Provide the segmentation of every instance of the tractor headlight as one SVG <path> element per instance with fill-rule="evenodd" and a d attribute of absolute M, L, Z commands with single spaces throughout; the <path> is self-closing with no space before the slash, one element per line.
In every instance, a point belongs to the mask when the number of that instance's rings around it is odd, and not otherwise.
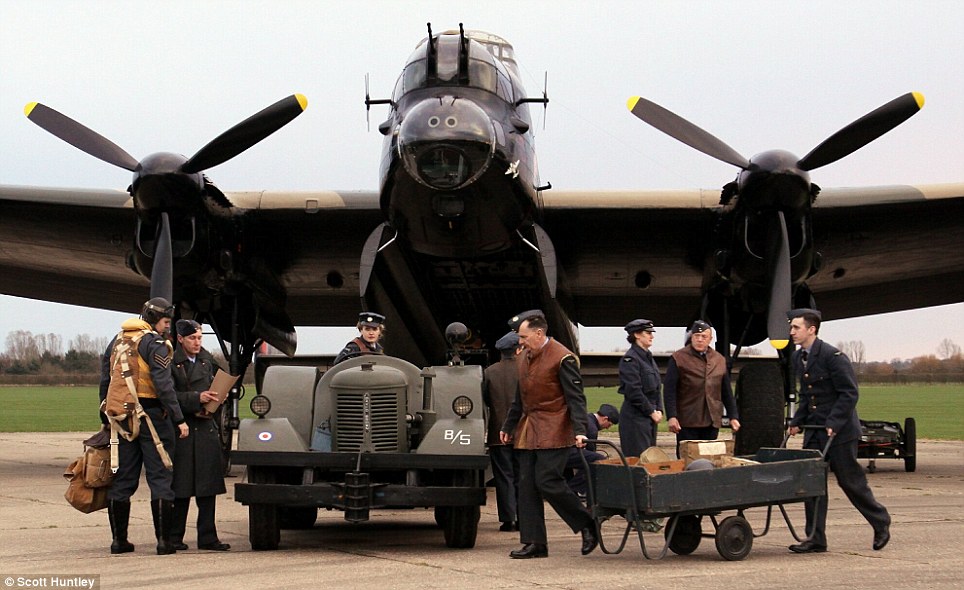
<path fill-rule="evenodd" d="M 453 412 L 461 418 L 465 418 L 467 416 L 473 411 L 474 405 L 472 401 L 468 396 L 460 395 L 453 400 L 452 407 Z"/>
<path fill-rule="evenodd" d="M 250 409 L 258 418 L 262 418 L 271 410 L 271 402 L 265 395 L 256 395 L 250 402 Z"/>

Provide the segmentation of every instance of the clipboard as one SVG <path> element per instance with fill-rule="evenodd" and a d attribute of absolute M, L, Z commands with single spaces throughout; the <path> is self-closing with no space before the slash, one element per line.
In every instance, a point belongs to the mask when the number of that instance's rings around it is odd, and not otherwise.
<path fill-rule="evenodd" d="M 203 406 L 205 411 L 212 415 L 225 400 L 238 378 L 237 376 L 233 376 L 226 372 L 218 369 L 215 375 L 209 390 L 217 393 L 218 397 L 217 401 L 206 402 Z"/>

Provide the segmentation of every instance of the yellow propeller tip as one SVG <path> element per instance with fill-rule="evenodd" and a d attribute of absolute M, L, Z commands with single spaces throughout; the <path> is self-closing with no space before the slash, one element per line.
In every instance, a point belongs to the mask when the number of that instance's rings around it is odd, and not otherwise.
<path fill-rule="evenodd" d="M 303 111 L 307 108 L 307 99 L 303 94 L 297 93 L 294 95 L 299 104 Z"/>
<path fill-rule="evenodd" d="M 781 350 L 785 348 L 789 344 L 789 340 L 787 339 L 780 340 L 770 339 L 769 342 L 774 349 Z"/>
<path fill-rule="evenodd" d="M 627 106 L 630 111 L 632 111 L 640 99 L 640 97 L 638 96 L 631 96 L 627 101 Z"/>
<path fill-rule="evenodd" d="M 923 94 L 918 92 L 913 92 L 912 94 L 920 110 L 923 106 L 925 101 Z"/>
<path fill-rule="evenodd" d="M 29 102 L 24 108 L 24 114 L 28 117 L 29 117 L 34 108 L 38 105 L 38 102 Z"/>

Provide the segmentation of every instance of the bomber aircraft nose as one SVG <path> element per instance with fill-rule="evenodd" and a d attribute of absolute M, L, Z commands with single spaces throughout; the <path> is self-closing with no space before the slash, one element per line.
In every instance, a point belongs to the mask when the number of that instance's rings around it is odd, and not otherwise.
<path fill-rule="evenodd" d="M 477 180 L 488 168 L 495 146 L 495 137 L 492 123 L 485 111 L 471 100 L 450 96 L 443 96 L 425 100 L 411 109 L 406 115 L 399 129 L 398 146 L 399 154 L 408 173 L 419 182 L 433 189 L 450 191 L 462 188 Z"/>

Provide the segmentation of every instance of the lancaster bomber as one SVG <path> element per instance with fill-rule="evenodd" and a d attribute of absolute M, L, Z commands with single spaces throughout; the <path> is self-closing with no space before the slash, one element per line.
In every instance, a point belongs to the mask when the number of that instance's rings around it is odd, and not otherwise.
<path fill-rule="evenodd" d="M 619 326 L 643 309 L 663 325 L 685 325 L 701 317 L 718 328 L 718 346 L 726 353 L 767 339 L 786 356 L 786 311 L 795 306 L 818 306 L 827 320 L 964 301 L 964 254 L 959 243 L 964 217 L 964 184 L 822 189 L 809 177 L 908 120 L 924 105 L 920 93 L 901 95 L 837 131 L 802 157 L 777 149 L 746 157 L 689 121 L 642 97 L 628 98 L 627 125 L 651 126 L 739 170 L 721 189 L 594 191 L 553 187 L 539 178 L 531 109 L 548 106 L 548 94 L 530 95 L 523 86 L 512 45 L 496 35 L 462 28 L 434 34 L 430 27 L 406 61 L 390 98 L 365 98 L 365 106 L 375 115 L 388 111 L 377 129 L 383 136 L 378 191 L 221 191 L 206 174 L 291 122 L 307 107 L 307 98 L 293 94 L 234 126 L 189 157 L 161 152 L 137 159 L 113 142 L 46 105 L 31 102 L 24 110 L 30 121 L 92 156 L 134 173 L 127 191 L 0 185 L 0 293 L 55 302 L 130 311 L 154 294 L 171 297 L 181 315 L 211 324 L 237 364 L 246 365 L 258 343 L 266 342 L 290 355 L 296 351 L 296 326 L 346 326 L 365 308 L 387 315 L 387 349 L 419 366 L 445 361 L 445 326 L 456 320 L 470 326 L 480 347 L 491 349 L 513 314 L 537 307 L 545 312 L 552 334 L 568 347 L 578 349 L 576 326 Z"/>

